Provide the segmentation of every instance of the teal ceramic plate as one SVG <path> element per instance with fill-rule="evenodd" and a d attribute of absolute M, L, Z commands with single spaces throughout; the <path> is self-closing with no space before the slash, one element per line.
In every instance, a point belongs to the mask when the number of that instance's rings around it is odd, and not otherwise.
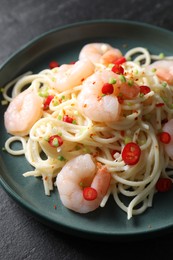
<path fill-rule="evenodd" d="M 104 240 L 142 238 L 154 236 L 165 233 L 173 229 L 173 208 L 172 204 L 173 198 L 173 192 L 161 195 L 157 194 L 154 198 L 153 206 L 140 216 L 135 216 L 131 220 L 127 220 L 126 214 L 117 207 L 112 198 L 110 198 L 106 206 L 86 215 L 80 215 L 68 210 L 62 206 L 59 199 L 57 190 L 52 193 L 50 197 L 45 197 L 41 178 L 23 178 L 22 173 L 32 168 L 26 161 L 24 157 L 14 157 L 1 150 L 1 156 L 0 160 L 1 184 L 5 189 L 19 204 L 30 212 L 42 222 L 56 229 L 70 234 L 88 238 Z M 60 64 L 72 61 L 77 60 L 80 49 L 85 43 L 100 41 L 109 43 L 119 48 L 125 53 L 130 47 L 142 46 L 149 49 L 149 51 L 155 54 L 163 52 L 167 55 L 173 55 L 173 33 L 163 29 L 140 23 L 124 21 L 103 20 L 99 21 L 84 22 L 67 26 L 53 30 L 35 39 L 29 43 L 12 56 L 2 67 L 0 71 L 1 86 L 2 86 L 24 72 L 29 71 L 38 72 L 47 67 L 50 61 L 56 59 Z M 0 147 L 4 147 L 4 143 L 8 136 L 4 128 L 3 117 L 5 107 L 1 105 L 0 113 L 0 124 L 1 130 Z M 56 205 L 56 210 L 53 206 Z"/>

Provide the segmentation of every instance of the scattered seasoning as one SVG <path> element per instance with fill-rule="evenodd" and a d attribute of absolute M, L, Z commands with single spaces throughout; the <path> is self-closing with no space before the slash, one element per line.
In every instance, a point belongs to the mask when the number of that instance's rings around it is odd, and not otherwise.
<path fill-rule="evenodd" d="M 129 86 L 133 86 L 134 82 L 132 79 L 129 79 L 127 83 L 128 83 Z"/>
<path fill-rule="evenodd" d="M 116 79 L 114 78 L 110 78 L 109 80 L 109 84 L 116 84 Z"/>
<path fill-rule="evenodd" d="M 144 95 L 148 94 L 151 90 L 148 86 L 143 85 L 141 86 L 140 87 L 140 94 L 144 94 Z"/>
<path fill-rule="evenodd" d="M 58 156 L 58 160 L 61 161 L 66 161 L 65 157 L 61 156 Z"/>
<path fill-rule="evenodd" d="M 124 143 L 127 144 L 131 142 L 132 141 L 131 137 L 127 136 L 126 136 L 124 140 Z"/>
<path fill-rule="evenodd" d="M 56 61 L 54 60 L 49 63 L 49 68 L 52 69 L 58 67 L 59 67 L 59 63 Z"/>
<path fill-rule="evenodd" d="M 104 95 L 111 94 L 113 93 L 114 89 L 113 84 L 107 83 L 105 83 L 102 87 L 102 92 Z"/>
<path fill-rule="evenodd" d="M 166 144 L 170 143 L 171 139 L 171 137 L 169 133 L 167 132 L 161 132 L 159 135 L 159 139 L 162 143 Z"/>
<path fill-rule="evenodd" d="M 119 75 L 119 78 L 122 83 L 125 83 L 126 81 L 126 77 L 125 79 L 124 75 Z"/>
<path fill-rule="evenodd" d="M 156 184 L 156 190 L 159 192 L 166 192 L 170 190 L 171 188 L 172 190 L 172 180 L 168 178 L 159 178 L 159 179 Z"/>
<path fill-rule="evenodd" d="M 97 193 L 96 189 L 95 189 L 91 187 L 85 187 L 83 190 L 83 195 L 84 199 L 89 201 L 94 200 L 97 198 Z"/>
<path fill-rule="evenodd" d="M 63 143 L 63 142 L 62 138 L 58 135 L 54 135 L 50 137 L 48 142 L 50 145 L 50 146 L 54 147 L 58 147 L 62 145 Z"/>
<path fill-rule="evenodd" d="M 49 97 L 48 95 L 44 102 L 43 107 L 44 111 L 45 110 L 49 109 L 49 106 L 51 102 L 54 97 L 53 95 L 49 95 Z"/>
<path fill-rule="evenodd" d="M 65 115 L 63 118 L 63 121 L 67 123 L 73 123 L 74 119 L 73 118 L 68 116 L 69 115 Z"/>
<path fill-rule="evenodd" d="M 131 143 L 126 144 L 122 152 L 122 158 L 127 165 L 133 165 L 137 164 L 140 158 L 141 153 L 141 149 L 140 149 L 139 145 L 133 142 L 129 142 Z"/>
<path fill-rule="evenodd" d="M 167 83 L 166 82 L 162 82 L 162 86 L 165 87 L 167 86 Z"/>
<path fill-rule="evenodd" d="M 159 56 L 160 59 L 162 59 L 166 56 L 165 55 L 164 53 L 160 53 Z"/>
<path fill-rule="evenodd" d="M 48 97 L 49 94 L 47 89 L 45 90 L 39 90 L 38 93 L 40 97 L 44 97 L 44 98 Z"/>
<path fill-rule="evenodd" d="M 112 68 L 111 70 L 115 73 L 118 74 L 123 74 L 124 72 L 124 68 L 121 66 L 115 64 Z"/>
<path fill-rule="evenodd" d="M 125 57 L 124 56 L 118 59 L 114 62 L 113 63 L 117 65 L 120 65 L 126 62 L 127 61 Z"/>
<path fill-rule="evenodd" d="M 154 73 L 158 70 L 156 68 L 152 68 L 151 72 L 152 71 Z"/>
<path fill-rule="evenodd" d="M 54 205 L 54 209 L 58 208 L 56 207 L 58 206 Z"/>
<path fill-rule="evenodd" d="M 160 107 L 164 106 L 164 103 L 158 103 L 154 106 L 159 107 Z"/>

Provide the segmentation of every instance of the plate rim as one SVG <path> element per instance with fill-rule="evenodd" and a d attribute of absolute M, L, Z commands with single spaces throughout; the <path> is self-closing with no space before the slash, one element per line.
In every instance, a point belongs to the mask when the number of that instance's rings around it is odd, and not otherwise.
<path fill-rule="evenodd" d="M 39 221 L 51 227 L 52 227 L 52 222 L 58 226 L 57 230 L 62 231 L 65 233 L 75 235 L 79 237 L 101 240 L 109 240 L 116 239 L 120 240 L 129 239 L 135 239 L 152 237 L 156 235 L 167 233 L 173 230 L 173 223 L 165 227 L 161 227 L 153 230 L 140 231 L 135 233 L 119 233 L 113 234 L 101 233 L 97 232 L 93 233 L 88 230 L 88 231 L 70 227 L 63 223 L 58 223 L 46 216 L 43 216 L 42 212 L 38 211 L 17 193 L 12 189 L 10 185 L 6 182 L 0 174 L 0 183 L 3 188 L 7 194 L 28 212 L 35 216 Z M 39 41 L 44 39 L 44 37 L 56 32 L 76 27 L 88 25 L 108 23 L 129 25 L 142 27 L 155 30 L 173 35 L 173 32 L 169 30 L 155 25 L 151 25 L 147 23 L 135 21 L 118 19 L 93 19 L 93 20 L 77 22 L 53 28 L 45 32 L 40 34 L 29 41 L 25 44 L 24 44 L 9 56 L 0 66 L 0 70 L 5 66 L 7 66 L 9 62 L 22 52 Z"/>

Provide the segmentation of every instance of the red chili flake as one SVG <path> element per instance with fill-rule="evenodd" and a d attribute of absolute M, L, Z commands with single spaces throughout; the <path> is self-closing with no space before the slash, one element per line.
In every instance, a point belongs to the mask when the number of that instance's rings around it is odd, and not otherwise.
<path fill-rule="evenodd" d="M 57 208 L 55 204 L 54 207 L 55 210 Z"/>
<path fill-rule="evenodd" d="M 151 89 L 147 86 L 143 85 L 141 86 L 140 87 L 140 93 L 145 95 L 151 91 Z"/>
<path fill-rule="evenodd" d="M 125 135 L 125 131 L 123 130 L 120 131 L 122 137 L 126 136 Z"/>
<path fill-rule="evenodd" d="M 123 104 L 124 102 L 124 100 L 123 95 L 118 95 L 117 97 L 119 104 Z"/>
<path fill-rule="evenodd" d="M 123 55 L 123 57 L 121 57 L 114 62 L 113 63 L 117 65 L 120 65 L 124 63 L 125 61 L 126 63 L 126 59 Z"/>
<path fill-rule="evenodd" d="M 83 190 L 83 196 L 85 200 L 90 200 L 88 201 L 95 200 L 97 197 L 97 192 L 94 188 L 90 187 L 85 187 Z"/>
<path fill-rule="evenodd" d="M 124 72 L 124 71 L 123 67 L 116 64 L 112 67 L 112 71 L 117 74 L 123 74 Z"/>
<path fill-rule="evenodd" d="M 157 102 L 156 107 L 160 107 L 164 106 L 164 103 L 158 103 Z"/>
<path fill-rule="evenodd" d="M 161 123 L 162 124 L 164 124 L 168 122 L 168 119 L 166 118 L 162 120 Z"/>
<path fill-rule="evenodd" d="M 53 95 L 49 95 L 45 100 L 43 106 L 44 111 L 45 110 L 49 109 L 49 107 L 50 103 L 54 97 Z"/>
<path fill-rule="evenodd" d="M 68 64 L 72 65 L 76 63 L 76 61 L 72 61 Z"/>
<path fill-rule="evenodd" d="M 52 69 L 58 67 L 59 67 L 59 63 L 58 62 L 53 60 L 53 62 L 52 60 L 49 64 L 49 68 Z"/>
<path fill-rule="evenodd" d="M 65 115 L 63 118 L 63 121 L 67 123 L 72 123 L 74 119 L 73 118 L 68 116 L 69 115 Z"/>
<path fill-rule="evenodd" d="M 63 142 L 62 138 L 58 135 L 54 135 L 50 137 L 48 142 L 50 145 L 51 146 L 56 148 L 57 147 L 61 146 L 63 143 Z"/>
<path fill-rule="evenodd" d="M 112 94 L 114 90 L 113 84 L 107 83 L 105 83 L 102 87 L 102 93 L 106 95 L 108 94 Z"/>
<path fill-rule="evenodd" d="M 159 135 L 159 139 L 162 143 L 167 144 L 171 141 L 171 137 L 169 133 L 167 132 L 161 132 Z"/>
<path fill-rule="evenodd" d="M 141 152 L 141 150 L 139 146 L 137 146 L 139 145 L 133 142 L 129 142 L 131 143 L 126 144 L 122 152 L 122 158 L 127 165 L 133 165 L 137 164 L 140 158 Z"/>
<path fill-rule="evenodd" d="M 156 188 L 158 192 L 166 192 L 170 190 L 171 188 L 172 190 L 172 180 L 168 178 L 159 178 L 159 179 L 156 184 Z"/>

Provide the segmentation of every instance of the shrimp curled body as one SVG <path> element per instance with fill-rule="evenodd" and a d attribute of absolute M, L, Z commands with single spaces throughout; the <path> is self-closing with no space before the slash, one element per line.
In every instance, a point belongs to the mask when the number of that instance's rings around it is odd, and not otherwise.
<path fill-rule="evenodd" d="M 4 115 L 4 121 L 7 132 L 13 135 L 15 135 L 24 136 L 28 134 L 31 128 L 37 120 L 41 118 L 43 112 L 42 105 L 42 100 L 30 87 L 22 92 L 12 100 L 7 109 Z"/>
<path fill-rule="evenodd" d="M 81 85 L 82 81 L 89 76 L 94 72 L 94 65 L 88 60 L 85 61 L 81 60 L 82 61 L 78 61 L 74 64 L 64 64 L 59 67 L 57 72 L 55 76 L 56 80 L 55 87 L 59 92 L 74 88 L 76 86 Z"/>
<path fill-rule="evenodd" d="M 121 107 L 115 94 L 113 92 L 112 94 L 103 96 L 102 91 L 103 84 L 108 82 L 110 78 L 117 78 L 117 75 L 111 71 L 105 70 L 101 72 L 99 70 L 89 77 L 84 81 L 82 89 L 78 96 L 78 104 L 79 108 L 83 113 L 86 116 L 92 120 L 98 122 L 109 122 L 118 121 L 121 109 Z M 118 86 L 118 82 L 117 80 L 117 84 Z"/>
<path fill-rule="evenodd" d="M 88 43 L 90 44 L 86 44 L 82 49 L 79 55 L 79 60 L 83 60 L 88 59 L 93 63 L 101 63 L 105 65 L 107 65 L 114 62 L 123 55 L 122 54 L 118 49 L 112 47 L 111 45 L 103 43 Z"/>
<path fill-rule="evenodd" d="M 173 61 L 169 60 L 160 60 L 155 62 L 150 65 L 149 64 L 149 68 L 154 69 L 156 69 L 156 75 L 162 80 L 167 82 L 168 84 L 173 85 Z"/>
<path fill-rule="evenodd" d="M 86 155 L 81 155 L 67 162 L 58 175 L 56 181 L 57 186 L 60 196 L 60 198 L 64 206 L 76 212 L 81 213 L 87 213 L 94 210 L 98 208 L 109 187 L 110 183 L 111 175 L 107 170 L 105 166 L 97 169 L 97 168 L 93 160 L 91 155 L 85 154 Z M 85 186 L 90 186 L 97 190 L 97 198 L 93 200 L 89 201 L 84 198 L 83 193 L 83 189 L 81 183 Z"/>

